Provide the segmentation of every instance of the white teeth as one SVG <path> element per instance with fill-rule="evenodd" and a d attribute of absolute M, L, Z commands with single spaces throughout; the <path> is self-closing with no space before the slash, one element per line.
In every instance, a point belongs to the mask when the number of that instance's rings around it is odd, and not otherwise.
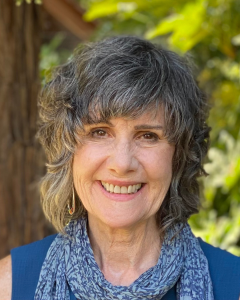
<path fill-rule="evenodd" d="M 114 189 L 114 193 L 121 193 L 121 188 L 119 186 L 115 186 Z"/>
<path fill-rule="evenodd" d="M 128 188 L 124 186 L 122 187 L 121 188 L 121 194 L 127 194 L 128 192 Z"/>
<path fill-rule="evenodd" d="M 136 189 L 138 190 L 141 186 L 141 184 L 140 183 L 136 185 Z"/>
<path fill-rule="evenodd" d="M 136 185 L 132 185 L 132 193 L 135 193 L 136 191 Z"/>
<path fill-rule="evenodd" d="M 141 183 L 134 185 L 124 186 L 120 186 L 122 187 L 115 185 L 111 184 L 101 181 L 103 182 L 101 182 L 104 187 L 107 191 L 111 193 L 124 194 L 128 194 L 135 193 L 140 189 L 142 185 Z"/>
<path fill-rule="evenodd" d="M 132 193 L 132 191 L 133 189 L 131 184 L 129 187 L 128 185 L 128 193 Z"/>
<path fill-rule="evenodd" d="M 109 187 L 108 191 L 113 192 L 114 192 L 114 188 L 113 184 L 110 184 Z"/>

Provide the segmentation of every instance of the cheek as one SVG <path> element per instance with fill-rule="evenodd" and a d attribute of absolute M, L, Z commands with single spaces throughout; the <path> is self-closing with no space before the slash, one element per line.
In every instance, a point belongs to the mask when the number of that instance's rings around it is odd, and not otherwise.
<path fill-rule="evenodd" d="M 81 160 L 79 156 L 75 156 L 77 157 L 74 157 L 73 166 L 73 179 L 76 192 L 80 200 L 87 211 L 91 210 L 91 207 L 89 202 L 90 194 L 90 187 L 91 189 L 90 183 L 88 178 L 91 178 L 91 176 L 87 174 L 85 170 L 83 169 L 88 170 L 85 165 Z"/>
<path fill-rule="evenodd" d="M 87 143 L 78 148 L 74 155 L 74 162 L 77 167 L 82 169 L 81 172 L 84 172 L 89 169 L 96 169 L 103 163 L 106 158 L 109 151 L 109 146 L 104 145 L 100 145 L 97 143 Z"/>
<path fill-rule="evenodd" d="M 84 198 L 83 196 L 86 192 L 88 178 L 90 177 L 90 173 L 88 176 L 89 168 L 86 167 L 89 166 L 89 157 L 87 156 L 87 152 L 78 149 L 74 155 L 73 162 L 73 177 L 74 185 L 79 196 L 81 200 L 82 199 Z"/>
<path fill-rule="evenodd" d="M 146 168 L 148 171 L 149 177 L 154 181 L 165 183 L 169 182 L 170 183 L 172 176 L 172 161 L 174 150 L 174 148 L 170 147 L 169 147 L 165 150 L 160 152 L 156 151 L 155 153 L 151 153 L 151 155 L 145 155 L 145 164 Z"/>
<path fill-rule="evenodd" d="M 81 176 L 85 177 L 89 173 L 93 171 L 94 166 L 96 166 L 98 159 L 97 151 L 96 150 L 95 152 L 93 147 L 88 147 L 88 145 L 84 145 L 80 147 L 79 147 L 75 153 L 74 155 L 73 164 L 73 176 L 79 177 L 78 178 L 78 180 Z"/>
<path fill-rule="evenodd" d="M 101 151 L 101 148 L 94 144 L 85 144 L 77 149 L 74 155 L 73 160 L 73 178 L 75 187 L 80 199 L 88 199 L 93 187 L 93 181 L 96 180 L 96 176 L 97 172 L 104 162 L 104 155 L 106 155 L 106 151 Z"/>

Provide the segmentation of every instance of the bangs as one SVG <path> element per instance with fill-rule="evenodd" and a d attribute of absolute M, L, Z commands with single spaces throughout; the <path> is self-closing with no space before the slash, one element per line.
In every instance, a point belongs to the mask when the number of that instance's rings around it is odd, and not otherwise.
<path fill-rule="evenodd" d="M 161 103 L 160 99 L 147 99 L 148 101 L 143 100 L 138 98 L 129 98 L 129 95 L 124 95 L 119 98 L 117 97 L 108 101 L 105 99 L 100 98 L 92 100 L 89 104 L 88 109 L 82 117 L 83 124 L 109 123 L 107 122 L 113 118 L 118 118 L 135 119 L 141 116 L 145 113 L 151 113 L 154 119 L 160 107 L 160 103 Z"/>
<path fill-rule="evenodd" d="M 167 69 L 159 73 L 159 65 L 157 61 L 151 57 L 152 55 L 149 51 L 138 56 L 134 55 L 126 55 L 118 53 L 106 55 L 97 61 L 93 60 L 86 66 L 80 68 L 87 69 L 86 73 L 81 72 L 78 78 L 79 88 L 77 96 L 74 102 L 75 104 L 74 110 L 76 114 L 77 119 L 81 120 L 81 124 L 88 124 L 106 122 L 112 118 L 121 117 L 133 119 L 138 117 L 147 111 L 156 114 L 163 103 L 164 85 L 166 86 L 167 78 L 170 76 L 168 68 L 162 61 L 161 68 Z"/>

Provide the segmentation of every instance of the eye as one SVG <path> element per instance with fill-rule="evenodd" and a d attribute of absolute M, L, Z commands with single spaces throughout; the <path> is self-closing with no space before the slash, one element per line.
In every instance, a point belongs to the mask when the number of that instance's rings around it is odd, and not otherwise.
<path fill-rule="evenodd" d="M 159 138 L 157 134 L 156 133 L 148 132 L 146 134 L 145 132 L 142 136 L 143 139 L 151 141 L 155 141 L 159 140 Z"/>
<path fill-rule="evenodd" d="M 139 132 L 137 136 L 137 140 L 143 144 L 147 145 L 151 144 L 155 144 L 159 142 L 161 138 L 160 137 L 157 133 L 151 132 Z"/>
<path fill-rule="evenodd" d="M 91 133 L 92 137 L 96 137 L 97 138 L 98 137 L 103 138 L 101 137 L 106 137 L 107 136 L 107 132 L 105 130 L 101 129 L 95 129 L 91 131 Z"/>

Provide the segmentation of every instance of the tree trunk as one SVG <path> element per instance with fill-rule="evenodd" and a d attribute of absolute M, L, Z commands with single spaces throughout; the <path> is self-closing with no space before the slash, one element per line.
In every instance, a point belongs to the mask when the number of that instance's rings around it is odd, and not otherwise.
<path fill-rule="evenodd" d="M 11 248 L 28 243 L 43 237 L 52 231 L 50 225 L 46 223 L 40 206 L 38 190 L 38 182 L 44 171 L 44 156 L 40 146 L 35 139 L 37 115 L 37 95 L 40 87 L 38 63 L 41 40 L 41 6 L 33 4 L 22 4 L 19 8 L 15 4 L 15 0 L 1 0 L 0 3 L 0 258 L 7 254 Z"/>

